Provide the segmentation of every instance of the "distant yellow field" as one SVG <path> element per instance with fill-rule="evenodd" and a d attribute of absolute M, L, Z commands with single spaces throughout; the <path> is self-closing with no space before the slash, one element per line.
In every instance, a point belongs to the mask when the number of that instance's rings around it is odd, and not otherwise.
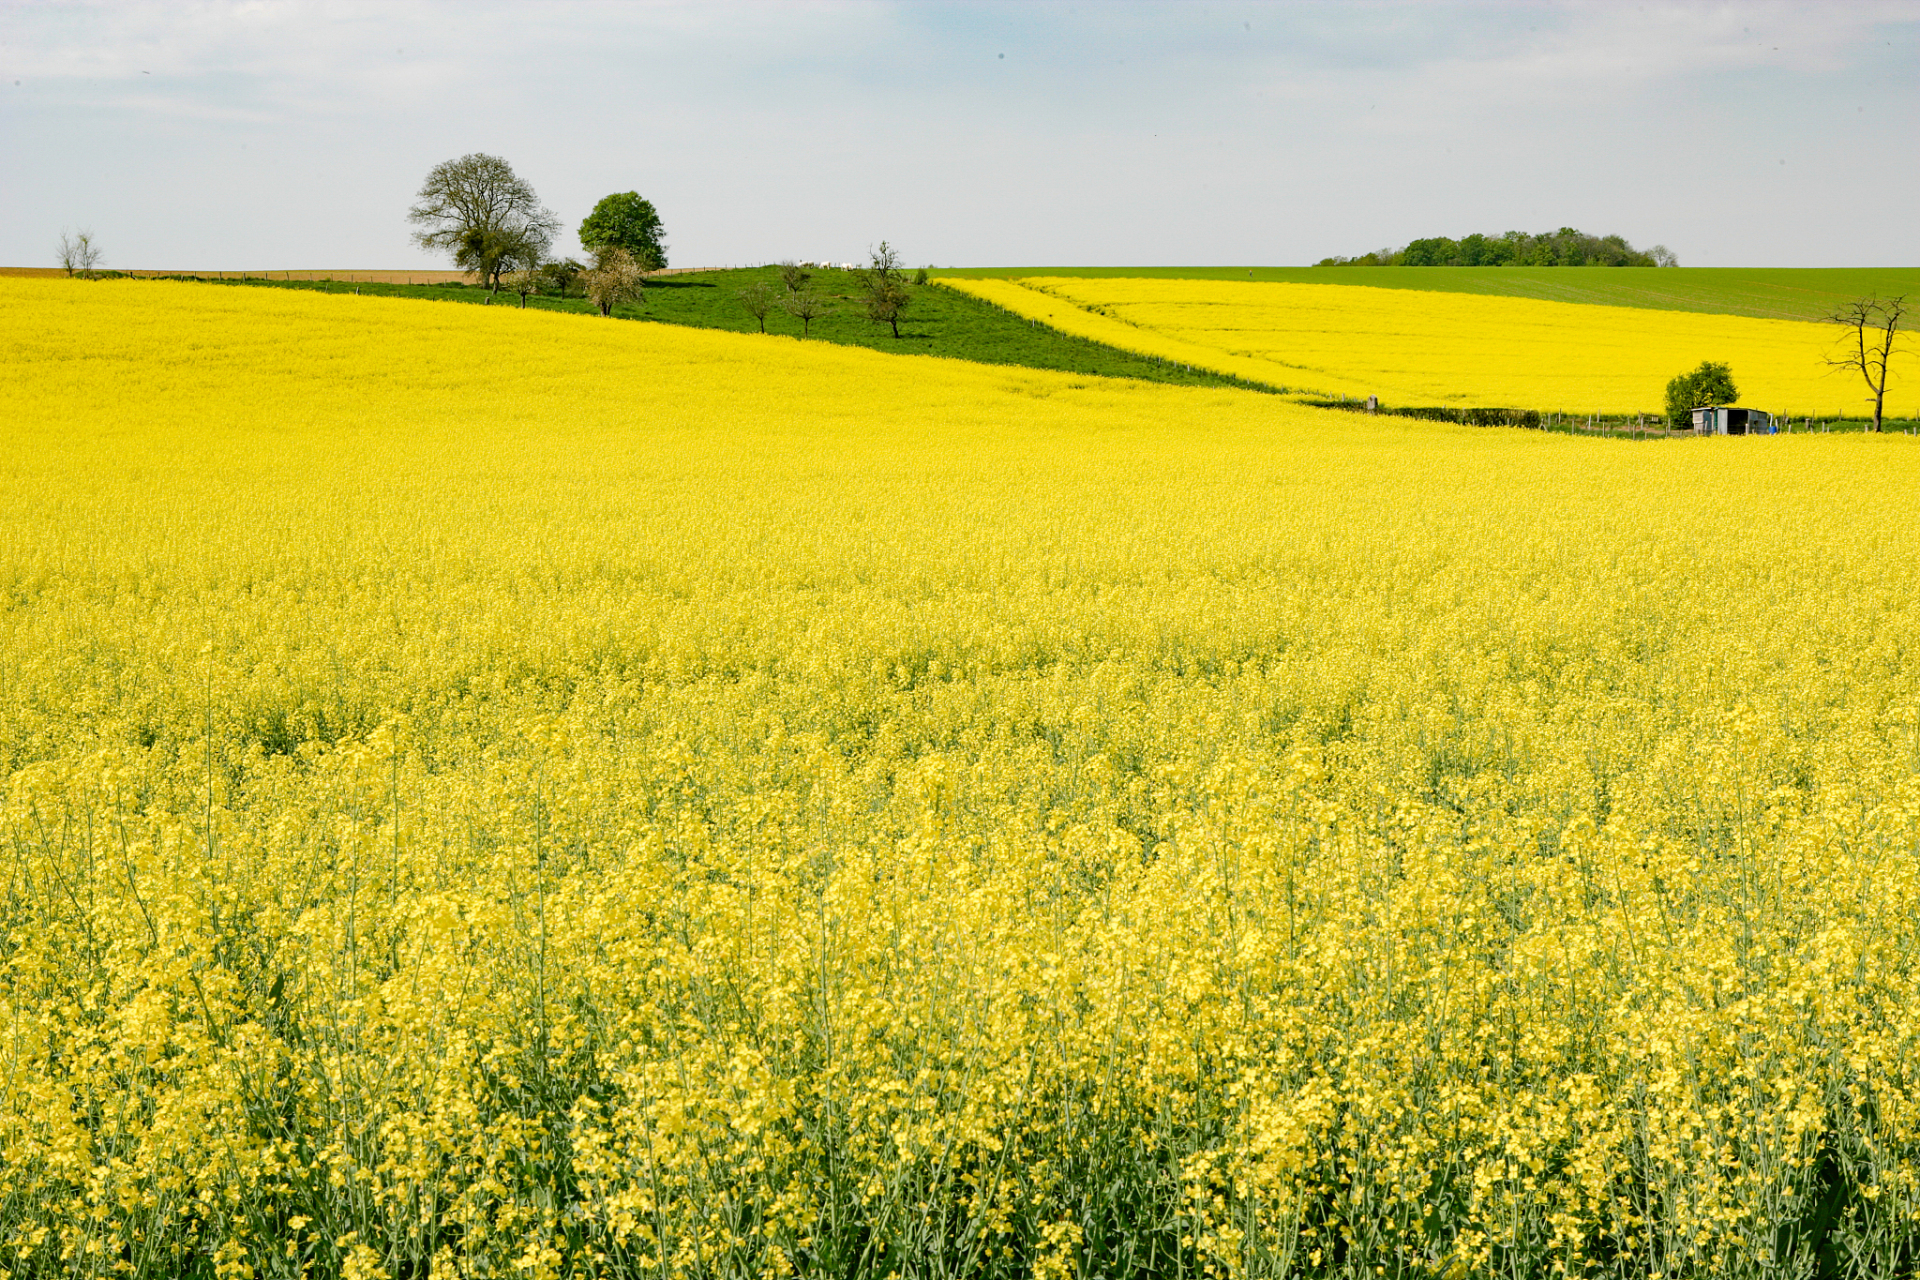
<path fill-rule="evenodd" d="M 1920 1238 L 1920 563 L 1904 542 L 1920 511 L 1920 440 L 1862 435 L 1636 442 L 1362 418 L 1253 393 L 1120 382 L 573 315 L 211 285 L 0 280 L 0 1277 L 568 1277 L 1793 1276 L 1840 1256 L 1858 1277 L 1899 1274 Z"/>
<path fill-rule="evenodd" d="M 1731 364 L 1744 405 L 1799 417 L 1865 416 L 1871 407 L 1859 374 L 1835 372 L 1825 364 L 1840 330 L 1812 323 L 1475 295 L 1314 284 L 1152 279 L 1050 277 L 1013 280 L 940 278 L 939 282 L 1069 332 L 1131 350 L 1325 396 L 1374 394 L 1393 405 L 1506 406 L 1569 413 L 1658 413 L 1668 379 L 1708 359 Z M 1886 409 L 1902 417 L 1920 412 L 1920 359 L 1910 355 L 1896 365 Z"/>

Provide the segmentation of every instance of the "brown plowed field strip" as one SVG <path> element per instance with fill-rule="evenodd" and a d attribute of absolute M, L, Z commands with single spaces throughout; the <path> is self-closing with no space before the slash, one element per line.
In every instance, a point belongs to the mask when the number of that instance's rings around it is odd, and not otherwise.
<path fill-rule="evenodd" d="M 465 272 L 432 270 L 400 270 L 396 271 L 349 269 L 333 270 L 302 270 L 242 271 L 127 269 L 116 271 L 121 275 L 149 277 L 162 276 L 192 276 L 204 278 L 241 279 L 330 280 L 344 282 L 367 282 L 417 284 L 438 284 L 467 281 L 471 277 Z M 60 276 L 66 274 L 61 267 L 0 267 L 0 276 Z M 693 267 L 665 269 L 651 274 L 659 276 L 705 271 L 711 269 Z"/>
<path fill-rule="evenodd" d="M 424 284 L 463 281 L 469 278 L 464 272 L 452 271 L 418 270 L 409 271 L 357 270 L 229 270 L 225 271 L 205 270 L 111 269 L 122 275 L 147 277 L 164 276 L 195 276 L 203 278 L 301 280 L 322 280 Z M 62 268 L 0 267 L 0 276 L 59 276 L 65 274 Z"/>

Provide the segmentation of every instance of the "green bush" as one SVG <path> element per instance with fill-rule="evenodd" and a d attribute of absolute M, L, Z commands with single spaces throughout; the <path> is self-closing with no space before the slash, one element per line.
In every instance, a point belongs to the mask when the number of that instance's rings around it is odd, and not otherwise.
<path fill-rule="evenodd" d="M 1710 405 L 1728 405 L 1738 402 L 1738 393 L 1727 364 L 1703 361 L 1694 371 L 1674 377 L 1668 384 L 1666 391 L 1666 415 L 1670 427 L 1682 428 L 1691 425 L 1691 410 Z"/>
<path fill-rule="evenodd" d="M 581 296 L 580 278 L 585 270 L 585 265 L 571 258 L 544 263 L 539 270 L 541 291 L 560 297 L 570 297 Z"/>

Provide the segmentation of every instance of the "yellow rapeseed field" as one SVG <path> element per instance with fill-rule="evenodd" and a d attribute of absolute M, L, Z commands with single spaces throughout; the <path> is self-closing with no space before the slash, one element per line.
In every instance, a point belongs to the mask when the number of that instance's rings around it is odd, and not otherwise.
<path fill-rule="evenodd" d="M 1377 396 L 1394 406 L 1499 406 L 1574 414 L 1660 414 L 1667 380 L 1709 359 L 1730 364 L 1744 405 L 1798 418 L 1870 417 L 1871 401 L 1861 375 L 1828 367 L 1843 330 L 1813 323 L 1464 294 L 1320 284 L 1113 278 L 942 279 L 938 282 L 1070 333 L 1134 351 L 1320 396 Z M 1886 411 L 1899 417 L 1920 414 L 1920 358 L 1896 361 Z"/>
<path fill-rule="evenodd" d="M 0 280 L 0 1277 L 518 1277 L 1889 1276 L 1911 1267 L 1920 1228 L 1920 680 L 1915 441 L 1853 435 L 1640 443 L 1352 417 L 1252 393 L 1133 384 L 574 316 L 188 284 Z"/>

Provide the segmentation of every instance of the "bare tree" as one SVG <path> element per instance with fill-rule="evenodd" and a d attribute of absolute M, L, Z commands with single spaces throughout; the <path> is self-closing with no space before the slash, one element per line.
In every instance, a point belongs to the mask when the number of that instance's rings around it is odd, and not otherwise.
<path fill-rule="evenodd" d="M 738 290 L 736 296 L 749 313 L 755 317 L 759 324 L 760 332 L 766 333 L 766 317 L 778 304 L 778 294 L 772 286 L 762 281 Z"/>
<path fill-rule="evenodd" d="M 810 280 L 812 273 L 800 264 L 789 260 L 780 263 L 778 268 L 781 280 L 790 295 L 798 293 L 806 287 Z"/>
<path fill-rule="evenodd" d="M 895 338 L 900 338 L 899 321 L 911 302 L 911 295 L 904 277 L 904 267 L 899 254 L 885 240 L 871 252 L 868 266 L 856 270 L 855 274 L 866 294 L 866 311 L 871 320 L 889 325 Z"/>
<path fill-rule="evenodd" d="M 596 252 L 594 265 L 581 273 L 579 279 L 589 300 L 593 302 L 603 317 L 610 317 L 615 306 L 640 296 L 644 285 L 645 273 L 624 248 L 605 247 Z"/>
<path fill-rule="evenodd" d="M 436 165 L 423 184 L 407 217 L 421 227 L 412 238 L 424 248 L 451 254 L 457 266 L 476 275 L 497 291 L 503 274 L 521 265 L 528 254 L 543 258 L 561 224 L 554 213 L 542 207 L 532 187 L 515 174 L 506 160 L 478 152 Z"/>
<path fill-rule="evenodd" d="M 904 281 L 897 278 L 880 280 L 868 286 L 866 300 L 866 309 L 868 317 L 875 322 L 889 324 L 893 337 L 900 338 L 899 322 L 911 302 L 911 296 Z"/>
<path fill-rule="evenodd" d="M 90 279 L 101 262 L 102 256 L 89 230 L 82 230 L 76 233 L 63 233 L 58 248 L 59 261 L 69 277 L 77 275 Z"/>
<path fill-rule="evenodd" d="M 810 290 L 803 289 L 792 293 L 782 301 L 783 309 L 803 322 L 803 339 L 810 336 L 810 322 L 833 313 L 824 296 Z"/>
<path fill-rule="evenodd" d="M 1872 430 L 1882 431 L 1884 399 L 1890 358 L 1894 351 L 1904 310 L 1904 296 L 1883 300 L 1870 296 L 1845 305 L 1829 315 L 1826 320 L 1850 330 L 1842 339 L 1840 353 L 1825 362 L 1833 368 L 1858 372 L 1868 384 L 1874 405 Z"/>
<path fill-rule="evenodd" d="M 855 269 L 855 274 L 864 283 L 874 280 L 892 280 L 900 277 L 904 271 L 903 259 L 884 239 L 877 248 L 870 250 L 869 261 L 865 267 Z"/>

